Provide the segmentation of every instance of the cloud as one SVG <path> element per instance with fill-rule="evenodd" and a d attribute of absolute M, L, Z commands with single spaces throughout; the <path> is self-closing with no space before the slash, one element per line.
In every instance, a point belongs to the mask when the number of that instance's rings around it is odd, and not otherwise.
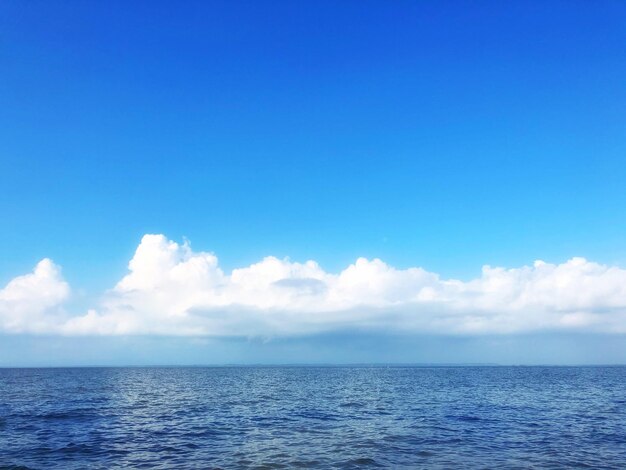
<path fill-rule="evenodd" d="M 46 258 L 39 262 L 32 273 L 17 277 L 10 281 L 0 292 L 0 331 L 12 333 L 31 332 L 48 332 L 55 329 L 63 319 L 65 315 L 60 305 L 69 298 L 70 291 L 69 286 L 62 278 L 59 267 L 54 264 L 51 260 Z"/>
<path fill-rule="evenodd" d="M 481 277 L 467 282 L 444 279 L 421 268 L 398 270 L 377 259 L 360 258 L 339 273 L 327 273 L 314 260 L 303 263 L 268 256 L 255 264 L 226 273 L 220 269 L 217 257 L 211 253 L 193 251 L 188 243 L 178 244 L 161 235 L 145 235 L 130 262 L 128 274 L 103 296 L 103 300 L 87 313 L 70 316 L 61 308 L 69 295 L 69 287 L 62 279 L 58 268 L 48 259 L 39 263 L 32 274 L 15 278 L 0 293 L 0 332 L 56 333 L 71 335 L 108 335 L 131 334 L 232 336 L 280 336 L 310 334 L 339 330 L 394 331 L 443 334 L 506 334 L 539 331 L 577 331 L 626 334 L 626 270 L 594 263 L 581 258 L 573 258 L 561 264 L 551 264 L 539 261 L 530 266 L 512 269 L 484 266 Z"/>

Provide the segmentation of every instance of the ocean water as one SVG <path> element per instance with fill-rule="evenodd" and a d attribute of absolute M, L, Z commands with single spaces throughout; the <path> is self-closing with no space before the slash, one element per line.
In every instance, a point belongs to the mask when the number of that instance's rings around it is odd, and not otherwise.
<path fill-rule="evenodd" d="M 0 369 L 0 467 L 49 469 L 108 468 L 495 468 L 626 468 L 626 367 L 195 367 L 191 368 L 112 368 Z"/>

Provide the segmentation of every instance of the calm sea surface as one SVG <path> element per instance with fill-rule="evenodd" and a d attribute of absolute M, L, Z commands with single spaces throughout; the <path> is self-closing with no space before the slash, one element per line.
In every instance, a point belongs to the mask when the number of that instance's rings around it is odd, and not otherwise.
<path fill-rule="evenodd" d="M 0 467 L 47 468 L 304 468 L 352 468 L 369 467 L 417 468 L 626 468 L 626 367 L 231 367 L 199 368 L 118 368 L 0 369 Z"/>

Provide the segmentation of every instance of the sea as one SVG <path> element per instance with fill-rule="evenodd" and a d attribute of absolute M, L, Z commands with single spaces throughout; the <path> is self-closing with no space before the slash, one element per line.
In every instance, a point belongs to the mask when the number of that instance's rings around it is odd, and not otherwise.
<path fill-rule="evenodd" d="M 165 367 L 0 369 L 0 468 L 30 469 L 145 468 L 167 469 L 252 468 L 258 469 L 291 468 L 444 468 L 543 468 L 626 468 L 626 367 L 382 366 L 244 366 L 240 367 Z"/>

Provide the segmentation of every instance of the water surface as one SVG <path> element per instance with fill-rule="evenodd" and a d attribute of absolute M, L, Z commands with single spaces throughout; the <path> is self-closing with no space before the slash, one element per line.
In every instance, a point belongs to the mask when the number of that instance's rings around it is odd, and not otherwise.
<path fill-rule="evenodd" d="M 198 368 L 116 368 L 0 369 L 0 467 L 81 469 L 85 468 L 350 468 L 373 467 L 414 468 L 626 468 L 626 367 L 230 367 Z"/>

